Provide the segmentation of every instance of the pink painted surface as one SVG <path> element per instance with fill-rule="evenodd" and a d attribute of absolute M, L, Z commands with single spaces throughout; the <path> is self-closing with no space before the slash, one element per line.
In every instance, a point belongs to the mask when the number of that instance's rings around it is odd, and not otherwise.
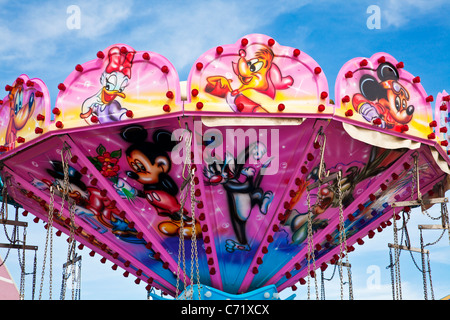
<path fill-rule="evenodd" d="M 297 54 L 295 48 L 281 45 L 266 35 L 258 34 L 252 34 L 242 38 L 234 44 L 228 44 L 208 50 L 194 63 L 188 78 L 187 89 L 188 102 L 185 106 L 185 112 L 235 113 L 235 115 L 252 114 L 263 115 L 274 114 L 281 116 L 288 114 L 316 113 L 320 104 L 328 109 L 321 112 L 328 114 L 333 112 L 333 108 L 329 104 L 327 79 L 323 71 L 316 61 L 304 52 Z M 321 98 L 322 91 L 326 93 L 327 97 Z M 198 108 L 198 103 L 202 103 L 202 109 Z M 198 92 L 193 95 L 193 90 Z"/>
<path fill-rule="evenodd" d="M 19 300 L 20 298 L 19 292 L 17 287 L 9 272 L 8 268 L 5 266 L 7 265 L 2 263 L 4 262 L 0 256 L 0 265 L 3 264 L 0 268 L 0 300 Z"/>
<path fill-rule="evenodd" d="M 68 235 L 69 209 L 61 206 L 61 186 L 63 182 L 61 155 L 64 146 L 70 149 L 69 173 L 70 201 L 75 204 L 75 238 L 94 255 L 99 254 L 103 263 L 107 258 L 125 271 L 123 275 L 175 295 L 181 220 L 185 227 L 184 240 L 188 270 L 191 262 L 192 233 L 197 237 L 199 275 L 202 283 L 230 293 L 243 293 L 271 284 L 281 290 L 302 281 L 307 274 L 307 213 L 311 208 L 316 269 L 335 263 L 339 254 L 339 216 L 338 181 L 334 179 L 309 191 L 310 205 L 306 187 L 317 181 L 321 142 L 328 137 L 324 153 L 325 168 L 331 174 L 342 171 L 344 229 L 350 252 L 368 236 L 372 237 L 390 224 L 393 216 L 392 202 L 407 199 L 411 196 L 413 156 L 418 156 L 421 175 L 421 191 L 425 198 L 440 197 L 439 188 L 448 189 L 446 173 L 437 164 L 430 148 L 434 148 L 449 162 L 443 141 L 447 141 L 448 104 L 446 91 L 437 95 L 435 110 L 421 83 L 390 55 L 380 52 L 369 58 L 355 58 L 345 64 L 338 75 L 335 91 L 336 108 L 330 101 L 326 77 L 316 62 L 306 54 L 273 41 L 267 35 L 247 35 L 235 43 L 208 50 L 194 63 L 189 76 L 187 101 L 182 101 L 176 69 L 163 57 L 150 51 L 137 51 L 126 45 L 113 45 L 102 51 L 99 58 L 82 64 L 67 77 L 57 98 L 56 107 L 62 111 L 46 124 L 44 133 L 9 151 L 0 153 L 2 181 L 8 181 L 10 196 L 42 221 L 48 220 L 51 186 L 55 187 L 55 227 Z M 344 129 L 343 122 L 423 143 L 419 149 L 386 149 L 352 138 Z M 194 135 L 191 150 L 195 170 L 193 183 L 194 203 L 189 196 L 182 207 L 183 179 L 187 128 Z M 248 121 L 240 125 L 234 120 L 237 115 L 273 121 L 263 125 Z M 382 106 L 397 109 L 405 118 L 394 121 L 382 112 Z M 206 116 L 222 117 L 220 125 L 209 127 Z M 301 121 L 279 124 L 276 118 L 292 118 Z M 114 102 L 118 112 L 110 112 Z M 123 109 L 133 112 L 131 118 Z M 345 113 L 353 109 L 352 117 Z M 344 77 L 351 70 L 352 77 Z M 60 121 L 64 127 L 55 126 Z"/>
<path fill-rule="evenodd" d="M 363 126 L 368 126 L 375 130 L 397 134 L 403 134 L 406 139 L 413 137 L 427 139 L 429 134 L 434 130 L 428 126 L 433 119 L 432 105 L 427 100 L 428 96 L 420 82 L 415 80 L 415 76 L 405 70 L 405 65 L 387 53 L 379 52 L 368 58 L 354 58 L 344 64 L 338 74 L 335 87 L 336 109 L 336 115 L 352 121 L 361 122 Z M 350 110 L 352 115 L 346 114 Z"/>

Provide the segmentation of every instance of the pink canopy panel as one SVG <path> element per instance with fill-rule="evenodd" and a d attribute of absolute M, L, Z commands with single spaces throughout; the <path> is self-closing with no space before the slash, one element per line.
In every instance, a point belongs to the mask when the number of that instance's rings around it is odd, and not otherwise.
<path fill-rule="evenodd" d="M 75 240 L 96 255 L 124 269 L 124 274 L 173 296 L 177 294 L 177 275 L 185 276 L 181 269 L 180 240 L 184 245 L 184 262 L 192 263 L 191 248 L 197 248 L 199 280 L 202 284 L 229 294 L 242 294 L 273 285 L 277 291 L 305 283 L 309 268 L 324 268 L 342 258 L 341 236 L 345 234 L 344 252 L 350 252 L 390 224 L 394 216 L 393 203 L 408 200 L 416 196 L 418 184 L 425 200 L 442 197 L 448 188 L 447 122 L 450 97 L 445 91 L 437 95 L 435 107 L 433 96 L 426 93 L 418 78 L 407 72 L 403 63 L 386 53 L 378 53 L 369 58 L 355 58 L 344 64 L 335 82 L 334 102 L 323 70 L 307 53 L 280 44 L 268 36 L 252 33 L 233 44 L 219 46 L 206 51 L 193 65 L 187 81 L 180 83 L 176 69 L 165 57 L 150 51 L 136 51 L 127 45 L 117 44 L 98 52 L 94 60 L 77 66 L 60 85 L 55 105 L 51 106 L 48 89 L 41 80 L 22 75 L 9 87 L 0 107 L 0 175 L 9 195 L 26 210 L 46 222 L 53 207 L 53 225 L 68 236 L 73 229 Z M 69 185 L 66 201 L 62 201 L 65 183 Z M 188 167 L 194 170 L 190 180 Z"/>

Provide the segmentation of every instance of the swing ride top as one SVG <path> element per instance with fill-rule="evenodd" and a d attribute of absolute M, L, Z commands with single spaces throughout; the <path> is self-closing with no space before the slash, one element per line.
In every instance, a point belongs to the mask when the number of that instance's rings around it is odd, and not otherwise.
<path fill-rule="evenodd" d="M 183 290 L 198 285 L 191 293 L 201 299 L 243 298 L 274 299 L 282 289 L 307 283 L 318 268 L 325 269 L 327 265 L 348 263 L 348 253 L 391 224 L 397 213 L 411 205 L 427 207 L 444 201 L 450 162 L 447 152 L 447 121 L 450 96 L 444 91 L 434 98 L 426 93 L 418 77 L 407 72 L 403 63 L 386 53 L 377 53 L 369 58 L 354 58 L 343 65 L 336 79 L 333 103 L 324 71 L 311 57 L 297 49 L 281 45 L 268 36 L 253 33 L 232 44 L 215 47 L 202 54 L 194 64 L 186 82 L 180 82 L 175 67 L 164 57 L 151 51 L 137 51 L 124 44 L 113 45 L 98 53 L 95 59 L 77 66 L 59 86 L 55 106 L 51 105 L 48 89 L 42 80 L 22 75 L 5 88 L 7 93 L 0 106 L 0 173 L 5 195 L 44 222 L 47 231 L 55 228 L 69 236 L 68 241 L 76 241 L 79 249 L 87 247 L 91 256 L 100 255 L 102 264 L 110 260 L 115 268 L 124 268 L 124 275 L 177 298 Z"/>

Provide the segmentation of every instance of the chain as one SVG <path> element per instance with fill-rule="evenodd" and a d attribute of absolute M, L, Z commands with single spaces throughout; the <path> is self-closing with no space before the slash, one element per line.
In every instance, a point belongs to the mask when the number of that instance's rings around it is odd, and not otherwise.
<path fill-rule="evenodd" d="M 21 267 L 20 289 L 20 300 L 24 300 L 25 290 L 25 252 L 26 236 L 27 232 L 26 231 L 26 227 L 24 227 L 23 240 L 23 252 Z M 19 256 L 20 258 L 20 253 Z"/>
<path fill-rule="evenodd" d="M 446 202 L 441 204 L 441 208 L 442 226 L 445 228 L 447 228 L 449 239 L 449 244 L 450 242 L 450 224 L 448 211 Z"/>
<path fill-rule="evenodd" d="M 50 242 L 50 258 L 49 265 L 50 263 L 49 278 L 49 293 L 50 301 L 52 298 L 52 267 L 53 235 L 53 225 L 54 203 L 54 187 L 50 185 L 50 200 L 48 214 L 48 219 L 46 239 L 45 243 L 42 269 L 39 296 L 39 300 L 43 299 L 42 298 L 42 292 L 45 275 L 46 262 L 49 244 Z"/>
<path fill-rule="evenodd" d="M 422 231 L 420 228 L 420 237 L 421 251 L 422 269 L 423 285 L 424 295 L 424 299 L 427 300 L 428 300 L 427 289 L 426 272 L 425 265 L 425 260 L 424 247 Z"/>
<path fill-rule="evenodd" d="M 32 300 L 34 300 L 35 296 L 36 281 L 37 269 L 37 250 L 35 250 L 34 261 L 33 266 L 33 270 L 32 287 Z"/>
<path fill-rule="evenodd" d="M 77 283 L 76 287 L 75 296 L 74 300 L 80 300 L 81 298 L 81 261 L 81 256 L 80 259 L 78 261 L 78 268 L 77 279 Z"/>
<path fill-rule="evenodd" d="M 414 194 L 416 187 L 417 163 L 417 157 L 414 157 L 414 169 L 412 170 L 411 187 L 411 201 L 415 200 L 414 198 Z"/>
<path fill-rule="evenodd" d="M 343 206 L 342 201 L 343 195 L 341 187 L 342 172 L 340 170 L 338 173 L 338 187 L 339 209 L 339 231 L 340 255 L 341 263 L 339 267 L 340 275 L 340 282 L 341 300 L 343 300 L 343 284 L 342 259 L 344 254 L 346 260 L 349 283 L 349 299 L 353 301 L 353 291 L 351 277 L 351 273 L 350 266 L 348 258 L 347 246 L 345 230 L 344 223 Z"/>
<path fill-rule="evenodd" d="M 392 253 L 392 249 L 390 248 L 389 247 L 389 251 L 390 265 L 387 267 L 390 267 L 391 283 L 392 293 L 392 297 L 394 301 L 396 297 L 396 291 L 395 289 L 396 287 L 394 279 L 394 269 Z"/>
<path fill-rule="evenodd" d="M 393 213 L 394 217 L 393 221 L 394 243 L 394 265 L 393 265 L 395 277 L 395 299 L 398 300 L 402 300 L 402 293 L 400 267 L 400 252 L 398 240 L 398 234 L 397 221 L 396 217 L 395 208 L 393 208 Z M 405 225 L 401 228 L 406 228 L 406 223 Z"/>
<path fill-rule="evenodd" d="M 8 220 L 8 214 L 7 199 L 8 195 L 7 190 L 7 185 L 6 182 L 2 190 L 2 196 L 3 202 L 2 200 L 1 215 L 1 221 L 4 222 L 7 220 Z"/>
<path fill-rule="evenodd" d="M 187 139 L 186 146 L 186 153 L 184 165 L 182 174 L 184 181 L 181 189 L 180 198 L 180 207 L 179 211 L 180 219 L 179 238 L 178 255 L 177 271 L 176 292 L 176 299 L 180 299 L 182 297 L 178 297 L 179 293 L 180 269 L 182 268 L 183 273 L 184 295 L 185 300 L 187 296 L 186 287 L 187 289 L 186 268 L 185 250 L 184 231 L 184 208 L 187 198 L 187 183 L 189 183 L 192 177 L 191 174 L 190 148 L 191 142 L 191 133 L 189 130 L 189 135 Z M 185 170 L 187 166 L 189 175 L 185 178 Z"/>
<path fill-rule="evenodd" d="M 68 248 L 67 252 L 66 267 L 63 272 L 64 272 L 62 281 L 61 296 L 61 300 L 65 300 L 65 295 L 68 277 L 66 273 L 67 273 L 67 269 L 72 259 L 72 275 L 74 275 L 75 244 L 74 237 L 74 213 L 75 205 L 74 203 L 70 204 L 68 195 L 69 191 L 69 169 L 70 149 L 65 146 L 61 152 L 61 158 L 64 176 L 62 190 L 61 203 L 60 216 L 62 216 L 64 208 L 64 203 L 67 197 L 67 203 L 68 201 L 70 219 Z M 72 301 L 74 298 L 74 278 L 72 278 Z"/>
<path fill-rule="evenodd" d="M 307 270 L 307 293 L 308 301 L 310 298 L 310 288 L 311 266 L 311 259 L 313 266 L 313 272 L 315 273 L 316 268 L 313 238 L 312 225 L 312 214 L 310 196 L 310 192 L 308 189 L 307 193 L 308 211 L 307 230 L 308 234 L 307 239 L 308 243 Z M 319 143 L 320 149 L 320 158 L 318 176 L 319 183 L 318 190 L 320 191 L 322 184 L 322 177 L 326 171 L 324 160 L 324 149 L 326 142 L 326 136 L 320 131 L 315 140 L 315 143 Z M 317 278 L 315 274 L 314 274 L 315 292 L 316 296 L 316 300 L 319 300 L 319 294 Z M 322 143 L 319 142 L 319 136 L 323 136 Z M 316 202 L 319 201 L 317 197 Z"/>
<path fill-rule="evenodd" d="M 5 222 L 8 218 L 8 214 L 7 195 L 8 197 L 7 189 L 7 185 L 6 182 L 2 190 L 2 200 L 3 198 L 1 209 L 1 218 L 2 222 Z M 11 237 L 9 236 L 6 225 L 7 224 L 3 223 L 3 227 L 4 229 L 5 235 L 10 244 L 14 244 L 16 241 L 16 232 L 17 226 L 14 226 L 13 229 Z M 11 252 L 11 247 L 9 247 L 5 256 L 2 262 L 1 264 L 0 262 L 0 267 L 4 265 L 6 262 L 9 256 L 10 250 Z"/>
<path fill-rule="evenodd" d="M 313 267 L 313 272 L 315 272 L 316 268 L 315 262 L 315 258 L 313 242 L 312 223 L 312 212 L 310 204 L 310 193 L 308 190 L 307 194 L 308 208 L 308 219 L 307 223 L 308 233 L 308 254 L 307 261 L 308 283 L 308 301 L 310 298 L 310 289 L 311 265 L 310 267 L 311 262 L 310 262 L 312 259 Z M 314 276 L 315 286 L 316 300 L 319 300 L 319 296 L 318 285 L 316 276 Z"/>
<path fill-rule="evenodd" d="M 182 208 L 185 201 L 183 194 L 181 194 L 180 197 L 181 206 L 180 213 L 180 221 L 179 236 L 178 259 L 177 270 L 176 293 L 176 298 L 179 299 L 178 295 L 179 295 L 180 268 L 184 269 L 183 270 L 183 274 L 184 290 L 186 289 L 186 277 L 185 258 L 184 235 L 184 217 Z"/>
<path fill-rule="evenodd" d="M 197 241 L 196 228 L 195 201 L 196 203 L 195 194 L 195 183 L 193 177 L 195 173 L 195 169 L 192 169 L 191 174 L 190 182 L 191 202 L 191 207 L 192 229 L 193 227 L 191 238 L 191 285 L 193 286 L 194 282 L 193 275 L 193 268 L 192 264 L 194 260 L 196 270 L 196 274 L 197 286 L 199 300 L 201 300 L 200 274 L 199 270 L 198 255 Z"/>
<path fill-rule="evenodd" d="M 432 300 L 435 300 L 433 287 L 431 275 L 431 269 L 429 253 L 427 253 L 427 258 L 428 270 L 429 276 L 430 288 L 431 296 Z"/>

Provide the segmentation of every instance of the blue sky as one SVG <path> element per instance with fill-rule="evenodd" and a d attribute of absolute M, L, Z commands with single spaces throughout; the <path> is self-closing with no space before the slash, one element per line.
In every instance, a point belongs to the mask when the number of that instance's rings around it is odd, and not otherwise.
<path fill-rule="evenodd" d="M 368 57 L 377 52 L 386 52 L 405 63 L 405 69 L 421 78 L 425 90 L 434 96 L 443 89 L 450 90 L 449 35 L 448 2 L 444 0 L 402 0 L 340 1 L 336 0 L 252 1 L 97 1 L 45 1 L 25 2 L 0 0 L 0 87 L 12 83 L 21 73 L 40 78 L 48 85 L 53 104 L 57 94 L 57 84 L 63 81 L 76 65 L 95 58 L 95 53 L 114 43 L 125 43 L 139 50 L 154 51 L 167 57 L 177 69 L 181 80 L 186 80 L 192 64 L 203 52 L 215 46 L 234 43 L 244 35 L 255 33 L 267 34 L 283 45 L 299 48 L 318 61 L 327 77 L 329 86 L 333 87 L 339 69 L 347 61 L 355 57 Z M 390 274 L 385 268 L 389 261 L 387 242 L 392 242 L 392 229 L 388 228 L 351 254 L 350 261 L 353 265 L 355 299 L 391 299 Z M 110 270 L 111 263 L 101 264 L 98 257 L 91 258 L 85 252 L 83 256 L 82 299 L 145 299 L 144 285 L 135 285 L 132 278 L 124 278 L 119 271 Z M 450 250 L 447 234 L 431 252 L 436 299 L 450 294 L 450 281 L 448 275 L 450 260 Z M 404 284 L 403 297 L 407 299 L 423 299 L 422 277 L 410 259 L 409 252 L 402 253 L 401 264 L 405 273 L 402 277 Z M 55 239 L 55 250 L 61 250 L 54 261 L 54 298 L 59 298 L 59 283 L 67 245 L 64 237 Z M 30 218 L 23 218 L 30 223 L 27 238 L 29 243 L 44 248 L 42 224 L 35 225 Z M 410 230 L 413 242 L 419 246 L 417 224 L 432 224 L 431 220 L 414 209 Z M 377 5 L 381 11 L 381 29 L 368 29 L 366 22 L 370 16 L 366 9 L 371 5 Z M 66 11 L 71 4 L 80 7 L 80 29 L 71 29 L 66 26 L 71 14 Z M 381 280 L 379 286 L 366 285 L 371 275 L 372 266 L 379 266 Z M 339 298 L 339 282 L 331 282 L 327 291 L 327 298 Z M 12 274 L 19 281 L 16 252 L 7 264 Z M 425 242 L 430 242 L 437 238 L 439 231 L 427 231 Z M 301 299 L 305 297 L 306 287 L 297 291 Z M 429 212 L 436 217 L 436 208 Z"/>

